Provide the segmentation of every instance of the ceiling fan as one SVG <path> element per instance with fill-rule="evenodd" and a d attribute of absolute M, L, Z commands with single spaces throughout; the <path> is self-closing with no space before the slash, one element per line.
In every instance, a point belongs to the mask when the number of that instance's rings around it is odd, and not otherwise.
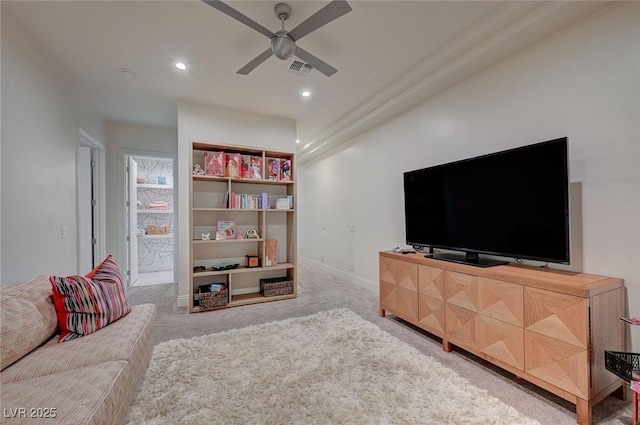
<path fill-rule="evenodd" d="M 295 56 L 307 63 L 328 77 L 334 74 L 338 70 L 296 45 L 301 38 L 352 10 L 350 6 L 346 0 L 334 0 L 312 15 L 290 31 L 284 30 L 284 24 L 291 14 L 291 7 L 285 3 L 277 3 L 274 8 L 275 15 L 282 22 L 282 29 L 274 33 L 245 15 L 239 12 L 220 0 L 203 0 L 203 2 L 222 12 L 264 35 L 271 40 L 271 46 L 239 70 L 238 74 L 247 75 L 259 65 L 273 55 L 281 59 L 285 60 Z"/>

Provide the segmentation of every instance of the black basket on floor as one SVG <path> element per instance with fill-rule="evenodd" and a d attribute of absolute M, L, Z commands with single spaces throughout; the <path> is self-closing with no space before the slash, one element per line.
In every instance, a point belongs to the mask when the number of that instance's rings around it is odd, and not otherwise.
<path fill-rule="evenodd" d="M 634 371 L 636 376 L 640 371 L 640 354 L 636 353 L 609 351 L 605 351 L 605 368 L 618 376 L 628 382 L 634 380 Z"/>

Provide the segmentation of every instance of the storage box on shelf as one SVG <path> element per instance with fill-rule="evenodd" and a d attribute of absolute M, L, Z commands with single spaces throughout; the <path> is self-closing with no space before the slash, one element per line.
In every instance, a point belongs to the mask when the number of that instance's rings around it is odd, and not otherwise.
<path fill-rule="evenodd" d="M 575 404 L 578 424 L 590 424 L 592 407 L 611 393 L 622 394 L 624 382 L 606 371 L 604 364 L 604 349 L 623 349 L 625 332 L 617 319 L 623 312 L 623 281 L 616 278 L 512 265 L 481 268 L 426 258 L 420 254 L 404 255 L 388 251 L 379 254 L 380 316 L 391 313 L 441 338 L 444 350 L 450 352 L 455 345 Z"/>
<path fill-rule="evenodd" d="M 230 307 L 297 297 L 296 274 L 296 214 L 293 204 L 295 200 L 294 154 L 244 147 L 193 142 L 191 160 L 194 172 L 191 177 L 190 204 L 190 261 L 192 265 L 190 280 L 190 312 L 204 311 L 200 300 L 195 300 L 200 284 L 224 283 L 228 292 L 228 304 L 214 308 Z M 270 278 L 286 279 L 291 282 L 291 292 L 266 297 L 261 290 L 260 280 Z M 269 176 L 273 178 L 274 173 L 268 174 L 266 168 L 269 158 L 280 158 L 287 166 L 287 180 L 273 180 L 261 177 Z M 226 232 L 225 239 L 216 236 L 218 222 L 231 223 L 236 232 Z M 276 209 L 277 199 L 289 199 L 291 208 L 285 209 Z M 247 256 L 258 257 L 250 268 L 246 263 Z M 226 159 L 230 169 L 219 164 Z M 230 263 L 234 268 L 218 267 Z M 274 244 L 276 262 L 272 261 Z M 206 174 L 205 170 L 214 173 L 219 175 Z"/>

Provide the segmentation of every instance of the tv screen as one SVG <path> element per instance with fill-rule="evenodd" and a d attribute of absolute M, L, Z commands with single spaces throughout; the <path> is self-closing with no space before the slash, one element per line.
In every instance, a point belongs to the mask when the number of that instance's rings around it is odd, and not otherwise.
<path fill-rule="evenodd" d="M 484 254 L 569 264 L 569 211 L 567 137 L 518 148 L 404 173 L 406 244 L 416 247 L 432 247 L 465 252 L 463 257 L 445 254 L 435 257 L 451 261 L 468 262 L 479 266 L 492 265 L 497 262 L 482 258 L 477 254 Z"/>

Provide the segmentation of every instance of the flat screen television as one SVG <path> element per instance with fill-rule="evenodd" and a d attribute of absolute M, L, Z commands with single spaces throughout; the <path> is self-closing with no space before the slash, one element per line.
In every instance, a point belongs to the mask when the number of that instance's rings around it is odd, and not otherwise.
<path fill-rule="evenodd" d="M 480 257 L 480 254 L 570 264 L 568 156 L 567 151 L 567 137 L 412 171 L 404 172 L 404 187 L 406 243 L 415 248 L 439 248 L 463 253 L 435 253 L 434 258 L 482 266 L 507 263 L 496 259 Z"/>

